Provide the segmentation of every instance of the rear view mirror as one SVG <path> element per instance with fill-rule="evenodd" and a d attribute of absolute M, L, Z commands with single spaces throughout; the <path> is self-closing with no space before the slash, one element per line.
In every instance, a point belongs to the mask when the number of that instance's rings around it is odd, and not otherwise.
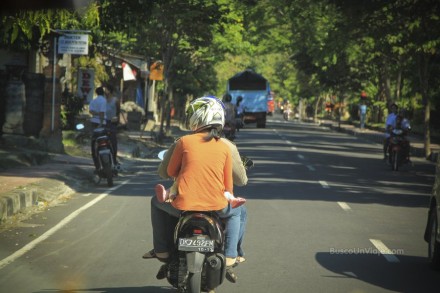
<path fill-rule="evenodd" d="M 254 162 L 249 158 L 245 156 L 241 156 L 241 159 L 246 170 L 250 169 L 250 168 L 254 167 Z"/>
<path fill-rule="evenodd" d="M 164 157 L 166 152 L 168 151 L 166 150 L 162 150 L 162 151 L 158 153 L 158 158 L 161 160 L 163 160 Z"/>

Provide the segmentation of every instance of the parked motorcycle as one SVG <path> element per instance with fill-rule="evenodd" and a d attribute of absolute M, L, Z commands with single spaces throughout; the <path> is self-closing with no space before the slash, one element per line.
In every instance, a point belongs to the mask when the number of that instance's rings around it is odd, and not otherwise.
<path fill-rule="evenodd" d="M 117 176 L 117 172 L 116 165 L 114 161 L 112 153 L 113 153 L 112 145 L 110 140 L 109 133 L 110 130 L 104 127 L 100 127 L 93 130 L 91 139 L 95 141 L 94 146 L 94 151 L 99 163 L 99 167 L 96 174 L 95 173 L 94 181 L 96 184 L 100 184 L 101 179 L 106 179 L 107 183 L 109 187 L 113 186 L 113 177 Z M 85 129 L 83 124 L 79 124 L 75 127 L 79 130 Z"/>
<path fill-rule="evenodd" d="M 402 165 L 408 161 L 406 148 L 408 143 L 405 138 L 405 134 L 404 130 L 400 129 L 392 129 L 388 149 L 390 161 L 391 166 L 393 171 L 397 171 Z"/>
<path fill-rule="evenodd" d="M 224 254 L 225 236 L 223 219 L 222 221 L 215 212 L 187 211 L 183 211 L 180 216 L 175 227 L 174 238 L 174 250 L 171 254 L 168 262 L 163 264 L 157 276 L 158 279 L 167 279 L 168 282 L 181 293 L 189 293 L 214 292 L 214 289 L 221 285 L 225 279 L 226 275 L 226 258 Z M 252 168 L 254 164 L 252 160 L 243 156 L 242 161 L 246 169 Z M 162 160 L 166 151 L 158 153 L 158 157 Z"/>

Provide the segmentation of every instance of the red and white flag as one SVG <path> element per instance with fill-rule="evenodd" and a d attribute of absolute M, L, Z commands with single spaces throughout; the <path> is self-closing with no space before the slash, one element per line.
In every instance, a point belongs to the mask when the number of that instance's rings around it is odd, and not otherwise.
<path fill-rule="evenodd" d="M 132 70 L 128 63 L 123 62 L 122 64 L 123 72 L 123 77 L 124 81 L 132 80 L 136 80 L 136 72 Z"/>

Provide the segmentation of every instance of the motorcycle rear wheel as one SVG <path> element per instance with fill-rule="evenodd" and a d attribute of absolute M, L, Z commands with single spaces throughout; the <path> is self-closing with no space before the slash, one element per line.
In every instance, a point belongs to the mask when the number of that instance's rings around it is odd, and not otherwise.
<path fill-rule="evenodd" d="M 392 170 L 394 171 L 398 171 L 399 163 L 399 152 L 397 151 L 393 151 L 392 154 Z"/>
<path fill-rule="evenodd" d="M 201 276 L 201 272 L 197 273 L 189 273 L 188 282 L 188 293 L 200 293 L 201 291 L 201 280 L 202 280 Z"/>
<path fill-rule="evenodd" d="M 103 173 L 107 180 L 107 183 L 108 187 L 112 187 L 113 185 L 113 173 L 111 161 L 110 157 L 109 156 L 104 159 L 104 157 L 102 161 L 103 167 Z"/>

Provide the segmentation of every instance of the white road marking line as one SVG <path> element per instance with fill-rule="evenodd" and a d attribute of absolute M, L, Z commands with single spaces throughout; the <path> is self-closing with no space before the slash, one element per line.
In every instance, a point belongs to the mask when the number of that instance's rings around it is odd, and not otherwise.
<path fill-rule="evenodd" d="M 73 212 L 53 227 L 39 237 L 29 243 L 22 248 L 18 250 L 14 253 L 0 261 L 0 270 L 6 266 L 36 247 L 37 245 L 51 236 L 70 222 L 75 218 L 82 212 L 91 207 L 106 197 L 110 193 L 115 190 L 121 187 L 125 184 L 131 180 L 127 180 L 118 185 L 110 188 L 107 192 L 103 193 L 96 198 L 80 208 Z"/>
<path fill-rule="evenodd" d="M 291 149 L 296 151 L 298 149 L 296 147 L 292 146 Z"/>
<path fill-rule="evenodd" d="M 88 194 L 84 194 L 81 196 L 87 197 L 91 195 L 91 193 L 86 193 Z"/>
<path fill-rule="evenodd" d="M 300 154 L 296 155 L 299 157 L 297 158 L 304 159 L 304 156 Z"/>
<path fill-rule="evenodd" d="M 386 259 L 389 262 L 397 263 L 401 261 L 393 254 L 393 253 L 382 241 L 375 239 L 369 239 L 372 243 Z"/>
<path fill-rule="evenodd" d="M 319 182 L 323 188 L 329 188 L 329 186 L 327 182 L 325 181 L 319 181 Z"/>
<path fill-rule="evenodd" d="M 350 211 L 351 209 L 351 208 L 347 203 L 343 202 L 337 202 L 342 209 L 346 211 Z"/>
<path fill-rule="evenodd" d="M 284 141 L 288 144 L 292 144 L 292 142 L 288 140 L 286 140 Z"/>
<path fill-rule="evenodd" d="M 346 272 L 344 272 L 342 273 L 348 276 L 350 276 L 354 278 L 357 278 L 357 275 L 355 273 L 348 271 Z"/>
<path fill-rule="evenodd" d="M 311 171 L 315 171 L 316 170 L 313 166 L 309 165 L 305 166 Z"/>

